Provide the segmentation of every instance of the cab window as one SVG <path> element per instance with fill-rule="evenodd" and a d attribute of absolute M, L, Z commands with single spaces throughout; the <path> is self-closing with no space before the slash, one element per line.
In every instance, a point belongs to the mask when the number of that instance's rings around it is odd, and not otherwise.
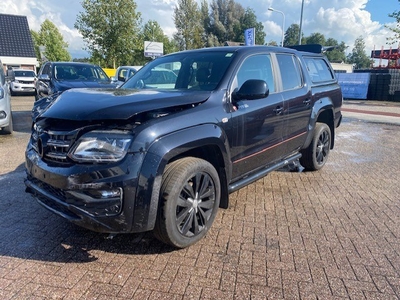
<path fill-rule="evenodd" d="M 275 90 L 275 84 L 273 76 L 271 61 L 270 55 L 266 54 L 261 54 L 259 55 L 254 55 L 249 57 L 245 59 L 237 73 L 234 84 L 233 88 L 240 88 L 244 82 L 250 79 L 255 79 L 264 80 L 268 85 L 270 93 L 273 93 Z"/>
<path fill-rule="evenodd" d="M 300 88 L 302 87 L 302 78 L 298 60 L 296 59 L 294 55 L 288 54 L 277 54 L 276 56 L 280 70 L 283 90 L 290 90 Z"/>

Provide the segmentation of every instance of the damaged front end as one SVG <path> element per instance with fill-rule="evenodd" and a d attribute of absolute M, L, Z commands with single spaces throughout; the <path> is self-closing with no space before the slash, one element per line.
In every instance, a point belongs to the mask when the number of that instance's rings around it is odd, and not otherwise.
<path fill-rule="evenodd" d="M 137 100 L 137 93 L 124 93 L 121 99 L 115 96 L 107 102 L 120 100 L 120 107 L 114 102 L 111 106 L 102 100 L 105 95 L 115 95 L 108 91 L 97 94 L 98 106 L 92 101 L 85 101 L 84 97 L 93 96 L 93 91 L 67 91 L 55 98 L 40 101 L 36 107 L 31 137 L 26 150 L 26 191 L 34 196 L 41 205 L 76 224 L 94 231 L 111 233 L 148 231 L 147 218 L 141 217 L 141 224 L 134 220 L 138 184 L 141 173 L 142 163 L 148 147 L 157 136 L 164 134 L 160 130 L 152 128 L 152 124 L 157 124 L 156 119 L 165 118 L 171 115 L 199 105 L 203 101 L 178 103 L 169 98 L 165 101 L 174 104 L 168 107 L 164 104 L 153 105 L 152 110 L 145 100 Z M 76 98 L 86 102 L 87 109 L 80 108 L 77 115 Z"/>

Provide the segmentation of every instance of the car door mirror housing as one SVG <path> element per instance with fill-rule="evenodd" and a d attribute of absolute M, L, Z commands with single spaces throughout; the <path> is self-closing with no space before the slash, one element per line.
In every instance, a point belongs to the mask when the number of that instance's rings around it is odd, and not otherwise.
<path fill-rule="evenodd" d="M 239 90 L 233 92 L 232 95 L 233 99 L 237 101 L 242 100 L 255 100 L 267 97 L 269 94 L 269 88 L 267 83 L 263 80 L 254 79 L 250 79 L 243 83 Z"/>

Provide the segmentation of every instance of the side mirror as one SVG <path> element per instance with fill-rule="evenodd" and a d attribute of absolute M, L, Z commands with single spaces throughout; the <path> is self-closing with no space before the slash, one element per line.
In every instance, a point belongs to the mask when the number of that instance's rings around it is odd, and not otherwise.
<path fill-rule="evenodd" d="M 38 80 L 41 81 L 50 81 L 50 78 L 48 74 L 42 74 L 38 76 Z"/>
<path fill-rule="evenodd" d="M 242 100 L 255 100 L 265 98 L 269 95 L 269 88 L 267 83 L 263 80 L 254 79 L 250 79 L 243 83 L 239 90 L 233 92 L 232 95 L 233 99 L 237 101 Z"/>

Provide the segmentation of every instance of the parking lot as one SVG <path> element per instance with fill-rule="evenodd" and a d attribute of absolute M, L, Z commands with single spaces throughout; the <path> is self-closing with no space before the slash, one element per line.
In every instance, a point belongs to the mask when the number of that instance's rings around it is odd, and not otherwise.
<path fill-rule="evenodd" d="M 24 192 L 24 151 L 29 137 L 30 123 L 29 111 L 33 103 L 33 97 L 12 97 L 15 133 L 11 136 L 0 135 L 0 299 L 400 299 L 400 127 L 396 125 L 364 121 L 344 115 L 344 121 L 338 129 L 335 147 L 325 167 L 320 172 L 291 172 L 284 170 L 274 172 L 262 179 L 230 195 L 230 207 L 225 210 L 221 209 L 207 237 L 188 249 L 176 250 L 158 242 L 151 233 L 120 235 L 110 238 L 106 235 L 88 231 L 71 224 L 41 207 L 33 198 Z"/>

